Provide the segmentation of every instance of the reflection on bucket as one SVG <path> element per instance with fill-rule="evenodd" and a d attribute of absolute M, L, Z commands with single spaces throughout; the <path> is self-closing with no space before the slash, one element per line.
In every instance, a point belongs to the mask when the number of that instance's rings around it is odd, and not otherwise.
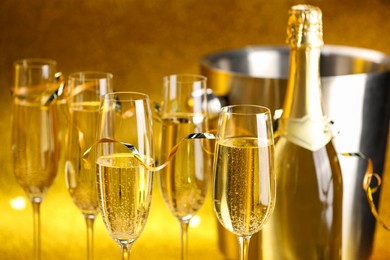
<path fill-rule="evenodd" d="M 383 178 L 390 112 L 390 58 L 384 54 L 373 50 L 342 46 L 324 45 L 321 56 L 321 76 L 324 108 L 327 115 L 335 124 L 334 126 L 338 133 L 334 139 L 335 146 L 338 152 L 361 152 L 367 154 L 372 160 L 374 164 L 374 171 Z M 208 78 L 208 85 L 218 97 L 228 104 L 238 104 L 249 103 L 267 106 L 273 111 L 281 108 L 283 102 L 287 80 L 289 63 L 289 50 L 287 46 L 253 46 L 240 49 L 223 51 L 204 56 L 200 62 L 202 74 Z M 367 166 L 366 161 L 357 158 L 339 156 L 343 174 L 344 191 L 343 198 L 343 259 L 368 259 L 372 251 L 373 241 L 376 224 L 375 219 L 371 213 L 362 185 L 365 171 Z M 219 229 L 221 249 L 227 257 L 231 258 L 236 256 L 237 247 L 227 250 L 236 244 L 235 237 Z M 261 254 L 257 257 L 261 240 L 261 235 L 258 243 L 251 241 L 251 253 L 259 260 Z M 379 191 L 374 196 L 374 202 L 378 205 Z"/>

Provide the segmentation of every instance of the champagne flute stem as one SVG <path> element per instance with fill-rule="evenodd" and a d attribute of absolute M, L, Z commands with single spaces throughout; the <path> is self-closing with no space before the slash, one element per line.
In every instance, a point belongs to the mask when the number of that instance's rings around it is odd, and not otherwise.
<path fill-rule="evenodd" d="M 94 226 L 95 216 L 93 215 L 84 215 L 85 218 L 87 230 L 87 259 L 89 260 L 93 260 L 94 258 L 94 240 L 93 242 L 94 236 Z"/>
<path fill-rule="evenodd" d="M 239 250 L 240 260 L 248 260 L 249 245 L 251 236 L 240 236 L 238 237 L 239 245 Z"/>
<path fill-rule="evenodd" d="M 41 230 L 40 210 L 40 208 L 41 202 L 39 201 L 32 200 L 33 216 L 33 234 L 34 254 L 34 259 L 36 260 L 40 260 L 41 258 L 41 234 L 40 236 Z"/>
<path fill-rule="evenodd" d="M 125 242 L 121 242 L 120 245 L 122 258 L 120 259 L 125 260 L 130 260 L 130 250 L 131 252 L 132 243 Z"/>
<path fill-rule="evenodd" d="M 188 258 L 188 234 L 189 220 L 186 221 L 180 220 L 181 241 L 181 260 L 187 260 Z"/>

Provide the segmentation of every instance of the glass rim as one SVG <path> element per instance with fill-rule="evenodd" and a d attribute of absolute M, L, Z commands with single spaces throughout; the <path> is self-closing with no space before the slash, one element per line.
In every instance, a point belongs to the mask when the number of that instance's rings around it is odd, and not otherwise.
<path fill-rule="evenodd" d="M 44 66 L 56 66 L 57 64 L 56 60 L 47 58 L 26 58 L 22 59 L 19 59 L 13 62 L 15 66 L 19 65 L 18 66 L 26 67 L 27 65 L 39 67 Z"/>
<path fill-rule="evenodd" d="M 103 98 L 105 99 L 103 100 L 113 100 L 118 101 L 118 96 L 124 96 L 127 98 L 119 100 L 122 102 L 129 101 L 145 100 L 149 101 L 150 100 L 149 95 L 141 92 L 125 91 L 116 91 L 112 92 L 111 92 L 104 94 Z M 133 97 L 134 98 L 129 98 L 129 97 Z"/>
<path fill-rule="evenodd" d="M 74 72 L 70 74 L 69 74 L 68 78 L 70 79 L 81 80 L 97 80 L 106 79 L 111 79 L 113 78 L 113 74 L 108 72 L 100 71 L 77 71 L 79 72 Z"/>
<path fill-rule="evenodd" d="M 264 106 L 252 104 L 237 104 L 235 105 L 229 105 L 222 107 L 220 111 L 225 114 L 240 115 L 248 115 L 267 114 L 271 114 L 271 112 L 269 108 Z M 236 111 L 236 110 L 241 108 L 249 108 L 252 110 L 241 111 L 243 110 Z"/>
<path fill-rule="evenodd" d="M 199 74 L 183 73 L 184 74 L 179 73 L 177 74 L 170 74 L 166 76 L 163 77 L 164 81 L 169 81 L 174 78 L 176 79 L 176 82 L 188 83 L 189 82 L 205 82 L 207 81 L 207 77 L 204 76 Z"/>

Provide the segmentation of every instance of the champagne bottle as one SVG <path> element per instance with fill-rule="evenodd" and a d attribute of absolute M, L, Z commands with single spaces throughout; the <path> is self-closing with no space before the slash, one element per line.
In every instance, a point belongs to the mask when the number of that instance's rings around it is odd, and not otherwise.
<path fill-rule="evenodd" d="M 343 191 L 341 170 L 336 152 L 331 140 L 332 136 L 322 106 L 319 67 L 320 52 L 323 45 L 322 28 L 322 14 L 319 8 L 307 5 L 297 5 L 290 8 L 287 32 L 287 41 L 290 47 L 290 66 L 286 94 L 283 106 L 283 113 L 279 121 L 279 138 L 275 146 L 277 189 L 276 204 L 269 222 L 263 231 L 262 246 L 262 253 L 263 259 L 340 259 L 342 254 L 342 197 Z"/>

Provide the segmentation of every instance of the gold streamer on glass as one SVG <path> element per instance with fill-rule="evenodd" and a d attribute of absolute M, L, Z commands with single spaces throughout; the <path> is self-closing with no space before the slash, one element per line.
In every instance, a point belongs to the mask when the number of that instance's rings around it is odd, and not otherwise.
<path fill-rule="evenodd" d="M 94 145 L 90 147 L 84 152 L 83 157 L 83 161 L 84 159 L 87 166 L 88 164 L 88 156 L 92 150 L 97 144 L 102 143 L 119 143 L 127 147 L 127 148 L 142 165 L 148 170 L 154 172 L 159 171 L 169 164 L 172 159 L 175 155 L 177 151 L 180 146 L 185 140 L 196 139 L 203 139 L 214 140 L 215 138 L 214 134 L 208 133 L 192 133 L 194 134 L 190 134 L 184 138 L 172 148 L 166 161 L 163 163 L 157 166 L 152 166 L 145 164 L 142 158 L 142 156 L 135 147 L 131 144 L 107 138 L 103 138 L 97 141 Z"/>

